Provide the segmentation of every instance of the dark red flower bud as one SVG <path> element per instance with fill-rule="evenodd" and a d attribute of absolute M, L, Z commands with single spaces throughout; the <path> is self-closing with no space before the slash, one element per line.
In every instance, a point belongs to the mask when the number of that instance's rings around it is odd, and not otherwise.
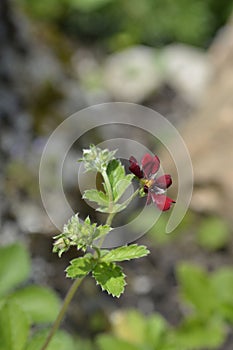
<path fill-rule="evenodd" d="M 140 168 L 139 164 L 138 164 L 136 159 L 132 156 L 131 156 L 129 160 L 130 162 L 129 170 L 136 176 L 139 178 L 143 178 L 143 172 Z"/>

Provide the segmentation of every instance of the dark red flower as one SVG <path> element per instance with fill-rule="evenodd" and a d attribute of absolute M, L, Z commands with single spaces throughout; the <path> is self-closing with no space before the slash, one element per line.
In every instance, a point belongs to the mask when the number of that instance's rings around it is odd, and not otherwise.
<path fill-rule="evenodd" d="M 161 176 L 156 179 L 156 175 L 159 169 L 160 165 L 160 160 L 156 155 L 152 156 L 148 153 L 143 156 L 141 162 L 142 166 L 140 167 L 136 159 L 132 155 L 129 160 L 130 162 L 129 170 L 139 179 L 141 184 L 144 191 L 147 195 L 147 200 L 146 204 L 148 205 L 153 201 L 160 210 L 164 211 L 168 210 L 175 201 L 165 195 L 167 188 L 171 186 L 172 182 L 171 176 L 167 174 Z"/>

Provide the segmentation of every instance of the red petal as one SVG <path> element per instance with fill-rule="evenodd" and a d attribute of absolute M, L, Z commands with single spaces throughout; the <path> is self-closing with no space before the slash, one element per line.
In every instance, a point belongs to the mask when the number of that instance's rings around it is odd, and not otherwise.
<path fill-rule="evenodd" d="M 152 200 L 152 197 L 150 192 L 148 192 L 146 203 L 146 205 L 147 205 L 151 204 Z"/>
<path fill-rule="evenodd" d="M 143 178 L 143 173 L 138 164 L 137 160 L 132 156 L 131 156 L 129 160 L 130 162 L 129 170 L 136 176 L 139 178 Z"/>
<path fill-rule="evenodd" d="M 165 189 L 171 186 L 172 182 L 172 179 L 170 175 L 166 174 L 161 176 L 155 180 L 155 186 L 156 186 L 162 189 Z"/>
<path fill-rule="evenodd" d="M 142 168 L 146 178 L 148 179 L 157 172 L 160 166 L 160 162 L 159 158 L 155 155 L 156 156 L 152 156 L 148 153 L 144 155 L 141 162 L 142 164 Z"/>
<path fill-rule="evenodd" d="M 175 202 L 175 201 L 165 195 L 159 194 L 151 193 L 152 199 L 153 201 L 161 211 L 164 211 L 169 210 L 173 202 L 174 204 Z"/>

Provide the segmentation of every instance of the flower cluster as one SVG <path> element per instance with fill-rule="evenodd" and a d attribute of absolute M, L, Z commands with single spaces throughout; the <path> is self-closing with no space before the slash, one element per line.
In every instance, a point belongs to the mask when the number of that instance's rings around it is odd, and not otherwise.
<path fill-rule="evenodd" d="M 152 201 L 160 210 L 164 211 L 168 210 L 175 201 L 170 198 L 166 196 L 165 191 L 166 193 L 167 188 L 171 186 L 172 182 L 171 176 L 167 174 L 161 176 L 157 178 L 156 177 L 158 171 L 160 166 L 160 160 L 156 155 L 152 156 L 148 153 L 143 156 L 141 163 L 141 168 L 136 160 L 132 155 L 130 158 L 130 164 L 129 169 L 139 180 L 142 188 L 145 195 L 147 195 L 147 200 L 146 204 L 149 205 Z"/>

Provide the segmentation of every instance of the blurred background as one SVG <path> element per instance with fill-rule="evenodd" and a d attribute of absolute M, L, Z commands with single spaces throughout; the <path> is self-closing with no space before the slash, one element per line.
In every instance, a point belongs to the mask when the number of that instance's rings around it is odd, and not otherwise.
<path fill-rule="evenodd" d="M 144 0 L 137 2 L 130 0 L 0 0 L 0 243 L 3 248 L 19 241 L 26 246 L 31 258 L 31 271 L 28 283 L 51 286 L 62 299 L 71 283 L 64 277 L 64 269 L 75 252 L 71 251 L 68 257 L 59 259 L 51 253 L 52 237 L 57 232 L 47 217 L 40 199 L 38 176 L 40 158 L 48 137 L 59 124 L 74 112 L 97 103 L 116 101 L 135 102 L 149 107 L 160 113 L 176 126 L 186 142 L 193 162 L 194 172 L 194 191 L 190 209 L 180 226 L 170 235 L 165 234 L 167 214 L 163 214 L 157 223 L 139 242 L 149 245 L 152 255 L 139 261 L 125 264 L 128 284 L 124 295 L 118 301 L 100 292 L 92 280 L 87 280 L 76 296 L 63 327 L 75 340 L 72 349 L 127 350 L 173 350 L 210 349 L 233 350 L 233 268 L 232 210 L 233 202 L 233 26 L 232 18 L 233 1 L 229 0 L 176 0 Z M 69 152 L 63 174 L 66 195 L 75 211 L 85 217 L 91 210 L 82 201 L 73 172 L 83 147 L 105 140 L 107 134 L 114 137 L 128 136 L 143 143 L 153 151 L 159 153 L 165 171 L 175 176 L 167 156 L 154 139 L 137 131 L 118 127 L 111 130 L 98 128 L 82 136 Z M 121 217 L 122 223 L 138 214 L 139 204 L 132 207 L 126 217 Z M 54 169 L 52 160 L 48 175 L 52 187 Z M 92 219 L 97 221 L 101 218 L 91 209 Z M 0 274 L 4 271 L 0 253 Z M 56 193 L 51 201 L 56 205 Z M 62 214 L 62 206 L 57 212 Z"/>

